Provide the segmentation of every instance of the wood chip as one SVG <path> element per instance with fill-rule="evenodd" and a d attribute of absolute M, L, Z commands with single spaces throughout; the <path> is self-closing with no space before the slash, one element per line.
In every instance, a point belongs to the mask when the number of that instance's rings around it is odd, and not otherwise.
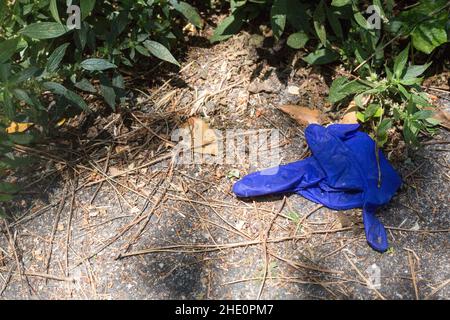
<path fill-rule="evenodd" d="M 324 116 L 317 110 L 312 109 L 296 105 L 286 104 L 288 105 L 282 105 L 279 109 L 287 114 L 301 125 L 306 125 L 314 123 L 320 124 L 324 122 Z"/>

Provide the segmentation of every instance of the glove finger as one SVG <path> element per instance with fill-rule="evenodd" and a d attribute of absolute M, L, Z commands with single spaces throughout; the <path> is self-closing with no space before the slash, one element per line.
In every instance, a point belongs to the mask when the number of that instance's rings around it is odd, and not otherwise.
<path fill-rule="evenodd" d="M 257 172 L 251 173 L 235 183 L 233 187 L 233 192 L 239 197 L 252 197 L 273 194 L 295 192 L 302 188 L 316 184 L 324 177 L 323 171 L 322 170 L 314 158 L 307 158 L 307 159 L 275 167 Z"/>
<path fill-rule="evenodd" d="M 363 207 L 363 220 L 365 231 L 367 241 L 372 248 L 377 251 L 382 252 L 386 251 L 388 248 L 388 243 L 387 238 L 386 231 L 383 225 L 375 215 L 375 210 L 369 210 Z"/>

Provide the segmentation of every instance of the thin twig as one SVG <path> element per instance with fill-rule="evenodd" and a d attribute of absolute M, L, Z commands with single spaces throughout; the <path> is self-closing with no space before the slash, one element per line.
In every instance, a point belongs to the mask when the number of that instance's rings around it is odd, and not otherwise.
<path fill-rule="evenodd" d="M 4 284 L 0 290 L 0 296 L 2 296 L 8 285 L 12 277 L 13 272 L 14 270 L 14 266 L 11 266 L 9 270 L 6 278 L 4 282 Z"/>
<path fill-rule="evenodd" d="M 76 185 L 77 184 L 73 183 L 72 197 L 70 203 L 69 213 L 67 223 L 66 243 L 65 254 L 65 260 L 66 276 L 69 276 L 69 254 L 68 252 L 71 236 L 72 221 L 73 215 L 74 205 L 75 199 Z"/>
<path fill-rule="evenodd" d="M 370 283 L 369 281 L 362 273 L 357 267 L 354 263 L 347 255 L 344 251 L 344 255 L 348 261 L 357 273 L 367 285 L 368 284 Z M 377 294 L 380 299 L 385 300 L 386 300 L 384 297 L 376 288 L 373 287 L 369 289 L 371 289 Z"/>
<path fill-rule="evenodd" d="M 405 249 L 406 250 L 408 255 L 408 259 L 411 275 L 413 285 L 414 289 L 415 295 L 416 300 L 420 300 L 417 284 L 415 268 L 415 264 L 413 259 L 412 254 L 409 250 Z"/>
<path fill-rule="evenodd" d="M 270 222 L 268 227 L 267 228 L 263 238 L 262 245 L 264 257 L 264 268 L 263 279 L 257 296 L 257 300 L 259 300 L 261 296 L 265 283 L 267 275 L 268 269 L 268 259 L 267 240 L 269 236 L 270 231 L 274 222 L 278 215 L 282 210 L 283 209 L 286 202 L 286 196 L 283 196 L 283 201 L 278 212 L 275 213 Z M 255 209 L 257 209 L 256 204 L 256 202 L 254 202 Z"/>
<path fill-rule="evenodd" d="M 423 299 L 427 300 L 429 299 L 433 296 L 439 291 L 449 284 L 450 284 L 450 278 L 444 281 L 438 286 L 428 295 Z"/>
<path fill-rule="evenodd" d="M 48 275 L 49 272 L 50 264 L 53 248 L 53 244 L 55 236 L 60 219 L 61 213 L 64 207 L 65 203 L 65 197 L 62 197 L 56 214 L 53 226 L 51 233 L 49 244 L 49 250 L 46 258 L 45 267 L 45 271 Z M 63 190 L 63 194 L 67 194 L 67 182 Z"/>

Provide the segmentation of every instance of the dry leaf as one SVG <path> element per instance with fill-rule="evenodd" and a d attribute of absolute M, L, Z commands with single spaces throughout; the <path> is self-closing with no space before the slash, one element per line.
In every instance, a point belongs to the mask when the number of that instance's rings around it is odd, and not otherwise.
<path fill-rule="evenodd" d="M 118 154 L 128 151 L 129 151 L 130 147 L 131 146 L 125 145 L 117 145 L 115 148 L 115 152 Z"/>
<path fill-rule="evenodd" d="M 116 167 L 113 166 L 109 168 L 109 174 L 113 176 L 116 176 L 122 173 L 122 171 Z"/>
<path fill-rule="evenodd" d="M 320 124 L 324 122 L 323 117 L 319 111 L 320 110 L 315 110 L 295 105 L 287 104 L 289 105 L 282 105 L 279 109 L 286 113 L 300 124 L 302 125 L 306 125 L 314 123 Z"/>
<path fill-rule="evenodd" d="M 440 126 L 441 126 L 449 130 L 450 130 L 450 108 L 446 108 L 445 106 L 439 106 L 436 108 L 426 108 L 426 109 L 435 111 L 435 112 L 432 118 L 436 119 L 436 120 L 440 121 Z"/>
<path fill-rule="evenodd" d="M 183 127 L 187 127 L 190 132 L 191 141 L 189 143 L 189 147 L 193 148 L 194 152 L 205 154 L 217 155 L 219 153 L 216 134 L 214 130 L 209 128 L 209 125 L 205 121 L 200 118 L 196 117 L 191 117 Z"/>
<path fill-rule="evenodd" d="M 339 122 L 339 123 L 344 124 L 354 124 L 358 123 L 358 121 L 356 115 L 358 108 L 358 107 L 353 99 L 349 104 L 347 108 L 344 112 L 344 114 L 342 118 Z M 362 102 L 363 105 L 367 105 L 371 99 L 371 95 L 367 95 L 369 96 L 365 96 Z"/>
<path fill-rule="evenodd" d="M 353 99 L 345 111 L 343 116 L 339 123 L 344 124 L 353 124 L 358 123 L 357 116 L 356 118 L 356 113 L 358 109 Z"/>
<path fill-rule="evenodd" d="M 345 114 L 344 115 L 339 123 L 344 124 L 354 124 L 358 123 L 358 121 L 356 115 L 356 111 L 352 111 Z"/>
<path fill-rule="evenodd" d="M 136 214 L 140 213 L 141 212 L 141 208 L 140 210 L 139 208 L 134 206 L 134 208 L 133 206 L 130 210 L 130 213 L 135 215 Z"/>
<path fill-rule="evenodd" d="M 248 91 L 253 94 L 259 93 L 261 92 L 272 93 L 274 90 L 273 86 L 269 81 L 265 81 L 261 82 L 253 81 L 248 87 Z"/>
<path fill-rule="evenodd" d="M 63 118 L 57 122 L 56 127 L 59 127 L 63 125 L 67 120 L 66 118 Z"/>
<path fill-rule="evenodd" d="M 196 36 L 197 34 L 197 30 L 195 26 L 191 23 L 189 23 L 184 26 L 182 31 L 190 36 Z"/>
<path fill-rule="evenodd" d="M 287 90 L 289 94 L 295 95 L 299 95 L 300 93 L 300 88 L 297 86 L 288 86 Z"/>
<path fill-rule="evenodd" d="M 338 217 L 338 225 L 340 228 L 344 228 L 348 227 L 352 225 L 352 221 L 349 216 L 348 216 L 344 214 L 339 214 Z"/>
<path fill-rule="evenodd" d="M 10 134 L 13 133 L 20 133 L 25 131 L 31 127 L 32 125 L 33 127 L 33 123 L 21 123 L 11 122 L 10 126 L 7 129 L 6 127 L 6 132 Z"/>

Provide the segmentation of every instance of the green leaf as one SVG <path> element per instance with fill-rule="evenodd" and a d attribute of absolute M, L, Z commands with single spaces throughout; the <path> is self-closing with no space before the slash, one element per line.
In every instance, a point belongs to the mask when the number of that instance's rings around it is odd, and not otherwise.
<path fill-rule="evenodd" d="M 365 117 L 363 113 L 359 111 L 357 111 L 356 116 L 359 122 L 365 123 L 364 122 L 366 121 Z"/>
<path fill-rule="evenodd" d="M 390 119 L 383 119 L 377 129 L 378 132 L 380 133 L 384 133 L 392 127 L 392 120 Z"/>
<path fill-rule="evenodd" d="M 97 91 L 95 87 L 85 78 L 84 78 L 78 82 L 74 84 L 75 87 L 79 89 L 87 92 L 96 93 Z"/>
<path fill-rule="evenodd" d="M 0 62 L 0 81 L 5 82 L 7 82 L 9 77 L 11 73 L 11 64 L 9 63 L 5 63 L 1 64 Z"/>
<path fill-rule="evenodd" d="M 64 96 L 67 90 L 64 86 L 58 83 L 54 82 L 45 82 L 44 84 L 43 82 L 43 87 L 48 90 L 49 90 L 58 95 Z"/>
<path fill-rule="evenodd" d="M 287 12 L 286 16 L 287 20 L 292 26 L 296 30 L 302 30 L 306 32 L 312 32 L 311 26 L 310 26 L 309 22 L 311 19 L 307 11 L 307 4 L 300 2 L 297 0 L 288 0 L 287 5 Z"/>
<path fill-rule="evenodd" d="M 100 90 L 101 94 L 109 106 L 115 111 L 116 109 L 116 94 L 111 82 L 106 76 L 102 74 L 100 78 Z"/>
<path fill-rule="evenodd" d="M 376 131 L 377 137 L 377 142 L 379 146 L 383 146 L 387 140 L 388 136 L 387 132 L 392 126 L 392 119 L 383 119 L 377 128 L 377 133 Z"/>
<path fill-rule="evenodd" d="M 326 16 L 324 3 L 323 0 L 321 0 L 317 7 L 316 8 L 313 14 L 313 24 L 317 35 L 319 39 L 323 45 L 326 45 L 326 41 L 325 18 Z"/>
<path fill-rule="evenodd" d="M 343 39 L 344 37 L 343 32 L 340 21 L 339 20 L 336 15 L 336 14 L 332 9 L 327 6 L 326 8 L 326 12 L 328 19 L 328 21 L 333 31 L 338 38 Z"/>
<path fill-rule="evenodd" d="M 273 5 L 272 5 L 270 14 L 271 16 L 271 24 L 274 36 L 277 39 L 279 39 L 283 33 L 285 28 L 286 23 L 287 9 L 287 0 L 274 0 Z"/>
<path fill-rule="evenodd" d="M 151 54 L 160 59 L 169 62 L 178 66 L 180 66 L 180 65 L 177 60 L 173 57 L 169 50 L 161 44 L 155 41 L 150 40 L 146 40 L 143 44 L 148 49 Z"/>
<path fill-rule="evenodd" d="M 433 111 L 431 110 L 420 110 L 413 114 L 413 119 L 420 120 L 424 120 L 431 117 L 433 115 Z"/>
<path fill-rule="evenodd" d="M 412 39 L 412 44 L 416 49 L 425 53 L 429 54 L 438 46 L 446 42 L 447 40 L 447 34 L 446 30 L 449 19 L 449 13 L 448 8 L 443 8 L 448 4 L 448 0 L 425 0 L 419 1 L 413 6 L 409 10 L 403 11 L 397 16 L 391 24 L 394 27 L 391 32 L 398 33 L 399 28 L 406 35 L 410 34 Z"/>
<path fill-rule="evenodd" d="M 0 25 L 3 25 L 3 23 L 5 19 L 8 14 L 8 5 L 7 1 L 3 0 L 0 0 Z"/>
<path fill-rule="evenodd" d="M 1 161 L 2 165 L 5 165 L 5 167 L 10 168 L 18 168 L 22 166 L 29 165 L 32 163 L 33 163 L 33 158 L 29 157 L 16 157 L 12 159 L 7 157 L 4 157 Z"/>
<path fill-rule="evenodd" d="M 50 0 L 50 4 L 49 5 L 51 14 L 54 19 L 57 23 L 62 24 L 62 23 L 60 19 L 58 10 L 57 5 L 57 0 Z"/>
<path fill-rule="evenodd" d="M 410 95 L 412 102 L 418 105 L 426 107 L 435 107 L 431 104 L 430 104 L 428 99 L 429 99 L 426 93 L 425 92 L 421 92 L 419 93 L 415 93 Z"/>
<path fill-rule="evenodd" d="M 440 23 L 430 21 L 428 22 L 424 22 L 417 26 L 411 34 L 413 46 L 418 50 L 427 54 L 429 54 L 437 47 L 447 42 L 447 33 L 445 28 L 445 24 L 443 25 Z"/>
<path fill-rule="evenodd" d="M 58 47 L 57 47 L 49 57 L 47 61 L 46 68 L 47 72 L 51 73 L 56 71 L 58 68 L 65 54 L 66 50 L 69 45 L 69 43 L 65 43 Z"/>
<path fill-rule="evenodd" d="M 5 90 L 3 92 L 3 104 L 5 115 L 9 118 L 7 119 L 13 120 L 15 117 L 16 112 L 15 111 L 15 107 L 13 103 L 11 94 L 9 91 Z"/>
<path fill-rule="evenodd" d="M 410 100 L 409 99 L 411 96 L 411 94 L 407 91 L 405 87 L 400 84 L 397 84 L 397 87 L 399 90 L 403 95 L 406 100 Z"/>
<path fill-rule="evenodd" d="M 235 178 L 239 179 L 240 177 L 240 173 L 238 169 L 231 169 L 227 174 L 227 178 L 230 179 Z"/>
<path fill-rule="evenodd" d="M 33 106 L 34 104 L 34 103 L 26 91 L 18 88 L 17 88 L 13 90 L 13 93 L 16 98 L 27 103 L 28 105 Z"/>
<path fill-rule="evenodd" d="M 200 16 L 195 8 L 189 4 L 185 2 L 176 0 L 170 0 L 171 5 L 175 8 L 174 9 L 181 13 L 185 18 L 195 26 L 199 28 L 203 27 L 203 22 Z"/>
<path fill-rule="evenodd" d="M 403 75 L 403 80 L 407 80 L 413 78 L 415 78 L 423 74 L 428 67 L 433 63 L 431 62 L 424 65 L 412 65 L 408 67 L 406 72 L 404 76 Z"/>
<path fill-rule="evenodd" d="M 30 144 L 34 139 L 34 137 L 29 133 L 12 133 L 14 134 L 9 134 L 8 137 L 13 143 L 23 145 Z"/>
<path fill-rule="evenodd" d="M 352 0 L 333 0 L 331 4 L 331 6 L 338 7 L 340 7 L 351 4 L 352 2 Z"/>
<path fill-rule="evenodd" d="M 302 59 L 308 63 L 308 64 L 315 65 L 320 65 L 329 63 L 335 61 L 339 59 L 339 54 L 333 50 L 326 48 L 325 49 L 321 49 L 317 50 L 316 51 L 311 53 Z"/>
<path fill-rule="evenodd" d="M 55 22 L 39 22 L 37 23 L 33 23 L 27 26 L 20 31 L 20 33 L 31 38 L 36 39 L 47 39 L 56 38 L 64 34 L 69 31 L 65 25 Z"/>
<path fill-rule="evenodd" d="M 58 95 L 60 95 L 67 99 L 71 104 L 80 108 L 85 111 L 90 111 L 89 108 L 86 103 L 79 95 L 72 91 L 66 88 L 62 85 L 58 83 L 52 82 L 46 82 L 43 84 L 44 88 L 45 88 L 53 92 Z"/>
<path fill-rule="evenodd" d="M 396 79 L 401 79 L 404 70 L 408 60 L 409 48 L 410 48 L 409 43 L 406 48 L 398 54 L 394 61 L 394 74 Z"/>
<path fill-rule="evenodd" d="M 81 16 L 82 20 L 86 19 L 91 13 L 95 6 L 96 0 L 80 0 L 80 6 Z"/>
<path fill-rule="evenodd" d="M 211 43 L 222 41 L 229 38 L 238 32 L 242 26 L 244 21 L 243 20 L 245 16 L 244 11 L 238 8 L 229 16 L 222 21 L 217 27 L 214 31 L 213 35 L 210 39 Z"/>
<path fill-rule="evenodd" d="M 423 79 L 421 78 L 410 78 L 408 79 L 404 79 L 400 80 L 400 83 L 406 86 L 411 86 L 415 84 L 419 84 L 421 83 Z"/>
<path fill-rule="evenodd" d="M 332 83 L 330 87 L 328 100 L 332 103 L 335 103 L 340 101 L 349 95 L 345 92 L 343 92 L 342 88 L 348 83 L 348 79 L 345 77 L 337 77 Z"/>
<path fill-rule="evenodd" d="M 332 103 L 335 103 L 340 101 L 348 96 L 366 91 L 369 87 L 363 84 L 356 80 L 350 81 L 344 77 L 337 77 L 333 82 L 330 88 L 328 100 Z"/>
<path fill-rule="evenodd" d="M 91 58 L 85 60 L 80 63 L 80 66 L 84 69 L 90 71 L 101 71 L 118 67 L 114 64 L 104 59 L 95 58 Z"/>
<path fill-rule="evenodd" d="M 16 51 L 20 38 L 18 37 L 17 37 L 12 39 L 6 40 L 0 43 L 0 63 L 4 63 L 10 59 L 14 54 Z"/>
<path fill-rule="evenodd" d="M 424 120 L 426 121 L 426 122 L 432 126 L 436 126 L 440 124 L 441 122 L 440 120 L 433 118 L 428 118 Z"/>
<path fill-rule="evenodd" d="M 301 31 L 299 32 L 297 32 L 290 35 L 287 40 L 287 44 L 291 47 L 295 49 L 300 49 L 304 47 L 308 41 L 309 39 L 309 37 L 305 32 Z"/>
<path fill-rule="evenodd" d="M 367 21 L 361 13 L 358 8 L 354 3 L 353 6 L 354 18 L 358 25 L 362 27 L 364 29 L 369 29 L 369 25 Z"/>
<path fill-rule="evenodd" d="M 379 105 L 375 104 L 369 104 L 369 105 L 364 112 L 364 117 L 367 121 L 368 120 L 376 115 L 376 114 L 381 115 L 382 111 L 381 113 L 382 108 Z"/>
<path fill-rule="evenodd" d="M 141 54 L 145 56 L 149 57 L 151 56 L 148 50 L 144 47 L 140 45 L 136 45 L 135 49 Z"/>
<path fill-rule="evenodd" d="M 0 202 L 6 202 L 11 201 L 14 197 L 13 195 L 9 194 L 0 194 Z M 0 218 L 5 218 L 6 216 L 3 210 L 0 207 Z"/>
<path fill-rule="evenodd" d="M 293 211 L 289 211 L 286 216 L 292 221 L 296 223 L 300 221 L 300 216 L 297 212 Z"/>
<path fill-rule="evenodd" d="M 6 193 L 13 194 L 18 192 L 19 190 L 18 186 L 15 184 L 7 182 L 0 182 L 0 192 L 2 193 Z"/>
<path fill-rule="evenodd" d="M 417 143 L 417 132 L 418 132 L 417 128 L 414 124 L 414 123 L 408 120 L 405 120 L 403 128 L 403 135 L 406 143 L 416 145 Z"/>
<path fill-rule="evenodd" d="M 11 77 L 10 81 L 13 83 L 17 84 L 16 85 L 28 80 L 32 77 L 36 76 L 41 70 L 34 66 L 32 66 L 23 70 Z"/>

